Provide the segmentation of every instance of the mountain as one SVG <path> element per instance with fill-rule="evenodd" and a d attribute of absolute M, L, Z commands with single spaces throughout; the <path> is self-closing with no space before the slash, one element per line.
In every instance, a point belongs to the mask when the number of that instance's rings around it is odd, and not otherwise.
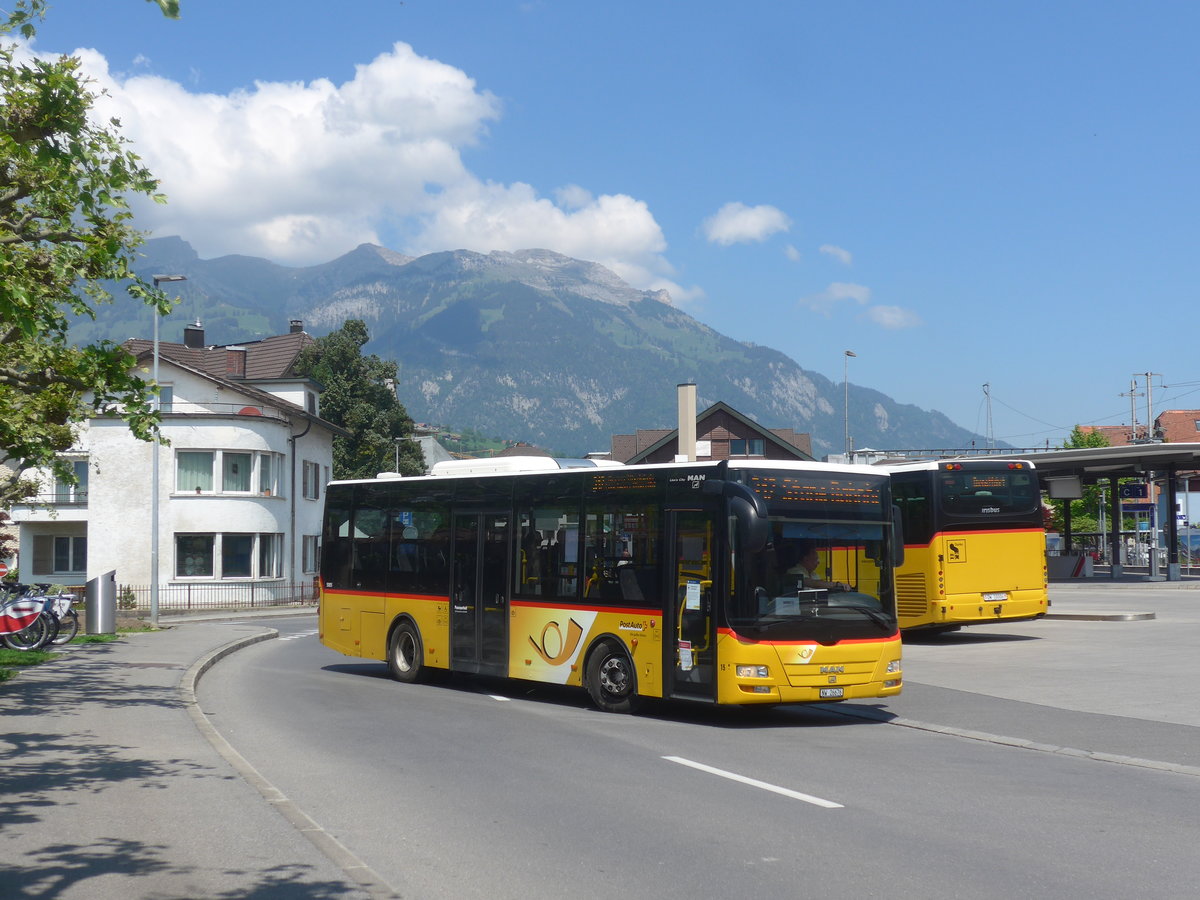
<path fill-rule="evenodd" d="M 812 434 L 814 456 L 841 451 L 844 441 L 843 387 L 775 350 L 727 338 L 672 305 L 666 293 L 635 290 L 605 267 L 545 250 L 481 253 L 458 250 L 413 258 L 368 244 L 326 264 L 293 269 L 243 255 L 203 260 L 179 237 L 148 240 L 138 272 L 186 274 L 189 281 L 175 285 L 182 300 L 179 311 L 161 326 L 163 340 L 180 340 L 184 323 L 200 319 L 209 341 L 224 344 L 287 332 L 289 320 L 299 319 L 313 336 L 328 334 L 350 317 L 366 321 L 373 339 L 363 350 L 399 363 L 401 399 L 414 419 L 527 441 L 570 456 L 608 448 L 611 434 L 676 425 L 676 384 L 695 381 L 701 410 L 719 399 L 768 427 L 789 427 Z M 879 391 L 850 385 L 850 427 L 857 446 L 883 448 L 967 447 L 984 440 L 935 411 L 898 403 Z M 80 341 L 145 337 L 152 325 L 147 311 L 129 302 L 103 308 L 99 321 L 77 322 L 72 335 Z"/>

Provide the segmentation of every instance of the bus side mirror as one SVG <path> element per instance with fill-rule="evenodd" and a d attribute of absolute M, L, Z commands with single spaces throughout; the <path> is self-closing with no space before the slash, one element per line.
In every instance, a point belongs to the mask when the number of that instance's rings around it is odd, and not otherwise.
<path fill-rule="evenodd" d="M 748 487 L 738 482 L 711 479 L 705 482 L 702 489 L 707 493 L 721 493 L 729 502 L 730 509 L 737 522 L 739 543 L 743 550 L 749 552 L 759 552 L 766 546 L 770 533 L 770 523 L 766 506 L 760 497 Z"/>

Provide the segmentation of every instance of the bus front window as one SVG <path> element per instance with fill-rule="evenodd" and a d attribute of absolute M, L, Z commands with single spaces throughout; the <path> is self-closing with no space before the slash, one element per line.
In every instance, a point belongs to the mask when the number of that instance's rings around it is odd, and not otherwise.
<path fill-rule="evenodd" d="M 815 523 L 811 521 L 772 518 L 770 540 L 762 551 L 745 554 L 730 605 L 729 623 L 735 631 L 753 637 L 769 632 L 772 639 L 801 639 L 834 640 L 878 635 L 881 629 L 890 633 L 896 626 L 892 610 L 881 599 L 884 587 L 880 551 L 885 539 L 882 523 Z"/>

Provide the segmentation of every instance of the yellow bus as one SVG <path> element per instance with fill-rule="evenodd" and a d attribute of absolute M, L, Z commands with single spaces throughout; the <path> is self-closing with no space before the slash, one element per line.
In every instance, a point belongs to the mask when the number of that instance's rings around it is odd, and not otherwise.
<path fill-rule="evenodd" d="M 585 687 L 599 709 L 629 712 L 644 698 L 684 698 L 721 704 L 771 704 L 887 697 L 901 692 L 901 650 L 892 574 L 896 541 L 887 473 L 868 467 L 757 461 L 627 466 L 602 461 L 517 457 L 437 463 L 430 475 L 331 482 L 325 497 L 319 624 L 321 643 L 349 656 L 385 661 L 393 678 L 407 683 L 456 671 Z M 801 549 L 817 548 L 823 566 L 855 570 L 841 592 L 804 587 L 795 568 Z"/>
<path fill-rule="evenodd" d="M 907 631 L 954 631 L 965 625 L 1032 619 L 1045 615 L 1048 609 L 1044 527 L 1038 478 L 1031 461 L 982 458 L 932 461 L 890 466 L 892 497 L 900 512 L 905 544 L 904 563 L 896 572 L 897 608 L 901 629 Z"/>

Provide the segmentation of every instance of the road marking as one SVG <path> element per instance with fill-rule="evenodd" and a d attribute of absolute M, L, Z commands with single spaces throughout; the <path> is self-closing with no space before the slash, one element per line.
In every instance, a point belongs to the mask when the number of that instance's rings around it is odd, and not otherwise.
<path fill-rule="evenodd" d="M 487 695 L 492 699 L 501 702 L 510 702 L 512 698 L 492 694 L 494 695 Z"/>
<path fill-rule="evenodd" d="M 679 757 L 673 756 L 664 756 L 663 759 L 738 782 L 766 790 L 808 803 L 830 809 L 845 807 L 841 804 L 733 773 Z"/>
<path fill-rule="evenodd" d="M 278 640 L 283 641 L 287 641 L 310 637 L 314 636 L 318 633 L 315 629 L 311 631 L 307 631 L 284 635 L 281 635 Z"/>

